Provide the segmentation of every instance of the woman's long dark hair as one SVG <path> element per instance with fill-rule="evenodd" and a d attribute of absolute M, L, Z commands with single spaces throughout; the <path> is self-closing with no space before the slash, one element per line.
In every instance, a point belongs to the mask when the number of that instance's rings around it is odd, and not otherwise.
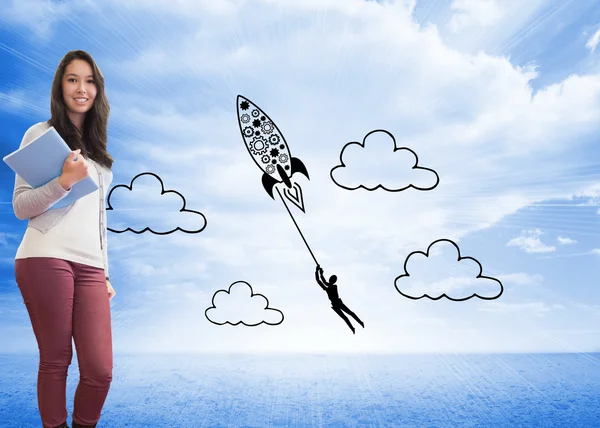
<path fill-rule="evenodd" d="M 51 93 L 51 118 L 46 122 L 54 127 L 72 150 L 81 149 L 82 154 L 109 169 L 113 166 L 113 159 L 107 150 L 107 126 L 110 108 L 104 89 L 104 78 L 99 68 L 90 54 L 82 50 L 74 50 L 67 53 L 62 59 L 55 72 Z M 80 59 L 86 61 L 91 67 L 93 71 L 93 78 L 96 84 L 97 92 L 94 103 L 90 110 L 86 113 L 81 133 L 71 121 L 67 113 L 67 107 L 64 101 L 62 83 L 66 68 L 73 59 Z"/>

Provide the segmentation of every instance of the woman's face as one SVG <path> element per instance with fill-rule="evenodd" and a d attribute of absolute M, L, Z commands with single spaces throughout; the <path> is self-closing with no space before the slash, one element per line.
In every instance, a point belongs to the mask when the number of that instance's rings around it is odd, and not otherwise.
<path fill-rule="evenodd" d="M 88 62 L 80 59 L 73 59 L 67 66 L 64 73 L 62 82 L 63 94 L 63 98 L 69 112 L 76 115 L 83 115 L 92 108 L 96 96 L 97 90 L 92 69 Z"/>

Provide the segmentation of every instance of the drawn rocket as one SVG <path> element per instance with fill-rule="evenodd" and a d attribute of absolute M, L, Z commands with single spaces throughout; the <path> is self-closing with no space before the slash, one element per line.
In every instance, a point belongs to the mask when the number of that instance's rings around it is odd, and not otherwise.
<path fill-rule="evenodd" d="M 284 193 L 286 197 L 305 213 L 301 187 L 292 179 L 293 174 L 297 172 L 302 174 L 309 179 L 308 171 L 300 159 L 292 157 L 287 143 L 280 130 L 271 118 L 250 100 L 238 94 L 236 102 L 237 106 L 238 123 L 245 145 L 254 161 L 263 172 L 262 183 L 267 193 L 274 199 L 273 188 L 278 183 L 285 183 Z M 294 194 L 289 190 L 294 188 Z"/>

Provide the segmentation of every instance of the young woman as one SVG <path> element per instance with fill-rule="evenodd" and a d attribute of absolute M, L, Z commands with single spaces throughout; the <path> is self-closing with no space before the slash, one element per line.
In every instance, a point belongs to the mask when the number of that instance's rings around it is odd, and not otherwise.
<path fill-rule="evenodd" d="M 15 256 L 15 276 L 31 321 L 40 356 L 37 386 L 38 405 L 43 427 L 67 427 L 66 380 L 73 353 L 72 337 L 75 343 L 80 376 L 75 395 L 72 419 L 73 427 L 95 427 L 109 390 L 113 367 L 110 301 L 115 294 L 108 277 L 106 218 L 104 199 L 105 190 L 112 182 L 112 158 L 107 151 L 107 124 L 110 108 L 104 92 L 104 79 L 93 58 L 85 51 L 77 50 L 66 53 L 56 70 L 52 86 L 50 120 L 35 124 L 26 131 L 20 147 L 24 147 L 52 125 L 73 151 L 64 162 L 61 175 L 43 186 L 34 189 L 16 175 L 12 207 L 18 219 L 28 219 L 28 226 Z M 69 194 L 72 186 L 90 175 L 100 188 L 63 208 L 50 210 L 51 206 Z"/>

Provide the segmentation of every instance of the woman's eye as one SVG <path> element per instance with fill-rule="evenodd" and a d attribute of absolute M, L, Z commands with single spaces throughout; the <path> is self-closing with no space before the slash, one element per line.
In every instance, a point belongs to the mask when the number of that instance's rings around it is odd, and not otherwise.
<path fill-rule="evenodd" d="M 88 83 L 95 83 L 94 80 L 88 80 Z"/>

